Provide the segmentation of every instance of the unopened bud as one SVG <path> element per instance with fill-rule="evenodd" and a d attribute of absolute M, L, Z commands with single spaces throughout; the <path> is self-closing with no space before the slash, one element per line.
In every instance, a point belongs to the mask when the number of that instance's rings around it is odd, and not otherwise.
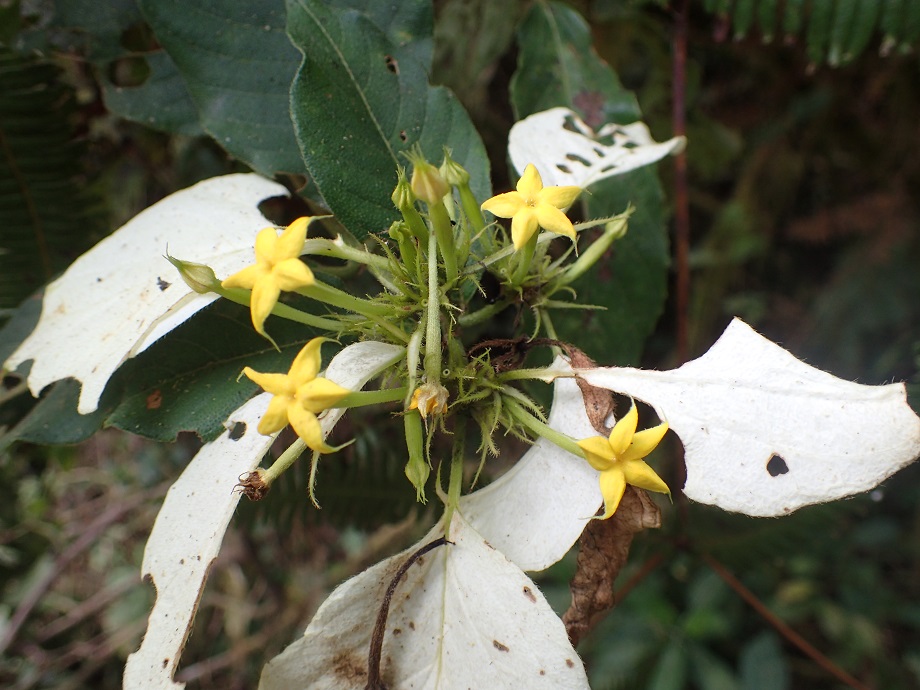
<path fill-rule="evenodd" d="M 167 255 L 166 258 L 175 267 L 186 284 L 195 292 L 201 294 L 207 294 L 215 291 L 221 287 L 221 282 L 216 276 L 213 270 L 207 265 L 183 261 Z"/>
<path fill-rule="evenodd" d="M 444 152 L 445 156 L 439 170 L 440 174 L 447 184 L 455 186 L 467 185 L 469 183 L 470 175 L 462 166 L 451 158 L 449 149 L 445 148 Z"/>

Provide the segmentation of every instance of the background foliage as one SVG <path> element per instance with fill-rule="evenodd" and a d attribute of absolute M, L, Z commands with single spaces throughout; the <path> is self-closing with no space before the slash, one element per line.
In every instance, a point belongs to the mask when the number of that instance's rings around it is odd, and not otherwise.
<path fill-rule="evenodd" d="M 58 1 L 52 6 L 5 5 L 0 16 L 0 307 L 10 311 L 106 232 L 163 196 L 200 179 L 239 169 L 281 176 L 312 209 L 327 203 L 356 237 L 386 227 L 395 212 L 387 203 L 398 153 L 418 140 L 432 159 L 446 142 L 474 174 L 481 195 L 511 184 L 503 147 L 512 121 L 555 104 L 576 107 L 590 125 L 645 117 L 659 140 L 671 136 L 673 5 L 662 0 L 601 0 L 571 3 L 463 1 L 378 3 L 359 0 L 227 2 L 222 15 L 167 0 Z M 916 381 L 920 322 L 919 143 L 920 82 L 914 46 L 920 36 L 920 3 L 891 0 L 703 0 L 691 3 L 687 93 L 691 228 L 690 350 L 699 355 L 735 314 L 814 365 L 862 382 Z M 767 523 L 686 505 L 665 506 L 664 530 L 638 539 L 621 585 L 628 596 L 581 646 L 595 688 L 834 688 L 841 684 L 741 599 L 712 566 L 727 568 L 773 613 L 866 687 L 911 688 L 920 684 L 916 469 L 907 469 L 873 494 Z M 19 395 L 0 407 L 0 474 L 11 495 L 0 510 L 0 644 L 11 643 L 0 663 L 0 683 L 18 688 L 118 687 L 123 658 L 137 645 L 151 595 L 137 580 L 143 542 L 162 494 L 199 442 L 189 428 L 206 437 L 250 389 L 228 384 L 262 344 L 246 341 L 245 312 L 221 305 L 158 345 L 167 353 L 196 338 L 195 328 L 232 332 L 210 373 L 212 388 L 183 409 L 185 379 L 215 353 L 192 353 L 164 368 L 154 350 L 119 371 L 96 417 L 76 418 L 74 382 L 54 385 L 37 405 Z M 320 468 L 319 513 L 306 501 L 304 473 L 294 474 L 261 504 L 244 507 L 211 578 L 180 676 L 198 687 L 251 688 L 263 661 L 289 641 L 335 583 L 410 541 L 425 527 L 393 463 L 379 456 L 393 444 L 366 431 L 349 451 Z M 669 285 L 668 217 L 671 167 L 666 163 L 597 188 L 584 212 L 590 216 L 619 212 L 631 200 L 639 209 L 604 271 L 578 287 L 580 297 L 609 310 L 556 325 L 605 362 L 674 366 L 675 303 Z M 38 298 L 31 298 L 0 333 L 0 357 L 11 351 L 37 317 Z M 86 438 L 106 423 L 179 443 L 166 447 L 107 431 L 83 446 L 46 449 L 25 442 L 71 442 Z M 568 559 L 540 582 L 560 611 L 567 606 Z M 170 402 L 156 419 L 131 409 L 155 388 Z M 368 180 L 382 180 L 370 204 L 354 201 Z M 358 421 L 345 435 L 375 426 Z"/>

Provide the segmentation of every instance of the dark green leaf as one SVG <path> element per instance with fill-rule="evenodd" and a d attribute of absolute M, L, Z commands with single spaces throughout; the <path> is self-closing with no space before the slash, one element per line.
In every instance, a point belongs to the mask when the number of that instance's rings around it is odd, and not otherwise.
<path fill-rule="evenodd" d="M 39 402 L 5 435 L 0 438 L 0 450 L 14 441 L 24 441 L 42 444 L 65 444 L 76 443 L 86 440 L 103 426 L 107 415 L 112 409 L 114 396 L 110 390 L 102 398 L 96 411 L 87 415 L 78 414 L 76 410 L 80 389 L 80 383 L 73 379 L 65 379 L 52 384 L 44 393 Z"/>
<path fill-rule="evenodd" d="M 827 58 L 828 63 L 833 66 L 839 65 L 845 58 L 844 53 L 850 34 L 854 28 L 859 0 L 837 0 L 835 8 Z"/>
<path fill-rule="evenodd" d="M 783 18 L 783 30 L 787 37 L 797 37 L 803 25 L 804 17 L 803 7 L 806 0 L 787 0 L 784 7 Z"/>
<path fill-rule="evenodd" d="M 835 0 L 813 0 L 807 35 L 807 47 L 809 59 L 815 64 L 819 64 L 824 61 L 832 28 Z"/>
<path fill-rule="evenodd" d="M 428 64 L 418 59 L 419 49 L 411 45 L 415 40 L 428 41 L 430 37 L 412 35 L 408 32 L 426 24 L 418 19 L 406 23 L 400 33 L 402 40 L 395 43 L 370 17 L 356 10 L 313 0 L 293 0 L 288 7 L 288 27 L 291 38 L 303 53 L 303 62 L 291 89 L 292 113 L 303 157 L 324 198 L 339 220 L 358 238 L 385 230 L 397 216 L 390 197 L 396 182 L 396 165 L 406 163 L 398 154 L 418 142 L 429 160 L 440 162 L 442 145 L 451 147 L 454 158 L 470 171 L 474 193 L 484 198 L 489 195 L 488 162 L 480 139 L 462 107 L 451 93 L 442 87 L 429 87 L 427 77 Z"/>
<path fill-rule="evenodd" d="M 98 64 L 103 65 L 124 55 L 126 50 L 122 43 L 122 37 L 127 28 L 143 20 L 135 0 L 56 0 L 54 7 L 53 27 L 71 29 L 86 34 L 88 41 L 88 58 Z"/>
<path fill-rule="evenodd" d="M 663 194 L 653 169 L 644 169 L 626 175 L 605 180 L 592 187 L 586 203 L 588 217 L 611 216 L 624 211 L 630 202 L 637 207 L 625 238 L 615 243 L 607 259 L 575 285 L 580 303 L 601 305 L 605 310 L 567 312 L 553 316 L 559 335 L 583 348 L 592 356 L 606 364 L 635 363 L 662 310 L 666 293 L 668 245 L 663 213 Z M 622 88 L 612 70 L 593 53 L 588 27 L 580 16 L 568 7 L 554 3 L 536 4 L 519 31 L 520 52 L 518 69 L 512 80 L 512 102 L 519 117 L 556 106 L 568 106 L 579 112 L 588 123 L 597 126 L 608 121 L 627 123 L 639 119 L 640 113 L 634 96 Z"/>
<path fill-rule="evenodd" d="M 746 645 L 741 653 L 740 664 L 742 690 L 786 690 L 790 687 L 788 666 L 780 644 L 775 634 L 768 632 L 764 632 Z"/>
<path fill-rule="evenodd" d="M 519 28 L 518 38 L 520 50 L 517 69 L 511 81 L 511 98 L 517 120 L 556 106 L 567 106 L 579 112 L 586 123 L 593 127 L 609 122 L 628 124 L 639 119 L 641 114 L 635 97 L 623 88 L 614 72 L 597 56 L 592 45 L 589 27 L 581 16 L 569 7 L 558 3 L 536 3 Z"/>
<path fill-rule="evenodd" d="M 648 690 L 682 690 L 686 688 L 687 656 L 682 643 L 679 639 L 672 639 L 667 645 L 657 662 L 648 685 Z"/>
<path fill-rule="evenodd" d="M 755 0 L 737 0 L 734 6 L 733 15 L 733 31 L 736 39 L 740 39 L 745 37 L 753 24 L 754 20 Z"/>
<path fill-rule="evenodd" d="M 132 87 L 118 87 L 103 76 L 104 99 L 108 109 L 120 116 L 159 130 L 191 136 L 203 134 L 198 118 L 198 113 L 177 67 L 168 54 L 162 51 L 144 55 L 150 73 L 142 84 Z"/>
<path fill-rule="evenodd" d="M 300 57 L 285 35 L 284 7 L 279 0 L 262 0 L 220 3 L 212 6 L 178 0 L 140 0 L 141 8 L 157 39 L 178 67 L 200 116 L 200 124 L 224 149 L 262 174 L 272 176 L 278 172 L 300 173 L 305 170 L 297 148 L 290 117 L 289 89 Z"/>
<path fill-rule="evenodd" d="M 248 309 L 221 301 L 210 306 L 127 363 L 115 374 L 110 385 L 122 385 L 126 394 L 106 422 L 127 431 L 162 441 L 171 441 L 181 431 L 193 431 L 206 440 L 214 438 L 223 430 L 222 425 L 229 414 L 257 391 L 257 386 L 244 377 L 238 380 L 244 365 L 265 372 L 286 372 L 294 356 L 305 341 L 314 334 L 309 328 L 279 319 L 270 319 L 266 327 L 282 350 L 277 351 L 252 329 Z M 324 362 L 330 358 L 335 346 L 329 345 Z"/>

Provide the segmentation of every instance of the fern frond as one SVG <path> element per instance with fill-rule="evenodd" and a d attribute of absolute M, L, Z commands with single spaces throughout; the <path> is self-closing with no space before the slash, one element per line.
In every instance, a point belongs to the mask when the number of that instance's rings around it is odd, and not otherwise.
<path fill-rule="evenodd" d="M 74 142 L 70 119 L 73 109 L 72 91 L 60 82 L 60 70 L 47 60 L 0 50 L 0 251 L 0 307 L 13 307 L 68 264 L 88 242 L 88 235 L 98 228 L 100 203 L 91 197 L 79 183 L 81 150 Z"/>
<path fill-rule="evenodd" d="M 779 27 L 787 40 L 804 39 L 807 54 L 812 63 L 839 66 L 853 61 L 863 54 L 877 35 L 879 51 L 882 55 L 909 52 L 920 42 L 920 3 L 916 0 L 703 0 L 704 11 L 730 21 L 733 35 L 736 39 L 744 38 L 753 30 L 758 30 L 766 43 L 772 41 Z"/>

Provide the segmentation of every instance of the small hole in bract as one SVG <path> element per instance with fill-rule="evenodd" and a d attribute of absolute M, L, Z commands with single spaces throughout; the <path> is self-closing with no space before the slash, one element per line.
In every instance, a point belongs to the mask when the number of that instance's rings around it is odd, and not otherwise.
<path fill-rule="evenodd" d="M 408 142 L 408 136 L 405 130 L 401 130 L 399 134 L 400 140 L 404 142 Z"/>
<path fill-rule="evenodd" d="M 388 70 L 397 76 L 399 73 L 399 69 L 398 62 L 393 56 L 387 55 L 385 57 L 385 63 Z"/>
<path fill-rule="evenodd" d="M 235 441 L 240 439 L 245 434 L 247 427 L 246 423 L 242 422 L 237 422 L 229 429 L 229 439 Z"/>
<path fill-rule="evenodd" d="M 778 455 L 773 454 L 767 463 L 766 468 L 771 477 L 776 477 L 789 472 L 789 469 L 784 459 Z"/>

